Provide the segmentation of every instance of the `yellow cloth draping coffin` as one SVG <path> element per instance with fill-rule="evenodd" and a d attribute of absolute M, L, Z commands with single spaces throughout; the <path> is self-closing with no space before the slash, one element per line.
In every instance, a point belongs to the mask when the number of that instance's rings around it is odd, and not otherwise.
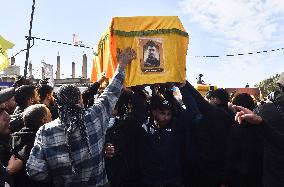
<path fill-rule="evenodd" d="M 14 44 L 6 40 L 0 35 L 0 71 L 1 71 L 6 68 L 9 64 L 9 61 L 8 56 L 6 50 L 11 48 L 15 45 Z"/>
<path fill-rule="evenodd" d="M 91 80 L 95 82 L 100 74 L 105 71 L 107 79 L 112 77 L 117 65 L 116 54 L 116 49 L 118 48 L 122 50 L 128 47 L 132 48 L 137 52 L 137 57 L 131 64 L 127 66 L 126 70 L 125 87 L 148 84 L 172 82 L 184 82 L 186 78 L 186 55 L 188 46 L 189 38 L 178 17 L 176 16 L 143 16 L 139 17 L 114 17 L 112 20 L 111 25 L 101 38 L 96 52 L 94 52 L 93 64 L 91 76 Z"/>

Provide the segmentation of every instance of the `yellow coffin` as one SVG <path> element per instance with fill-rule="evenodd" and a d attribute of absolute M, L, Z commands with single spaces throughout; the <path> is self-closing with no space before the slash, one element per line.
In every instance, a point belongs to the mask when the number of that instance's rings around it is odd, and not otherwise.
<path fill-rule="evenodd" d="M 149 84 L 172 82 L 184 82 L 186 78 L 186 57 L 189 39 L 189 37 L 182 24 L 177 16 L 142 16 L 140 17 L 115 17 L 113 18 L 110 26 L 101 38 L 97 48 L 94 52 L 93 59 L 93 64 L 91 76 L 91 79 L 94 83 L 102 72 L 106 72 L 106 77 L 111 78 L 112 77 L 117 65 L 116 54 L 116 49 L 118 48 L 122 50 L 128 47 L 132 48 L 137 52 L 137 57 L 126 69 L 126 74 L 125 83 L 126 87 Z"/>

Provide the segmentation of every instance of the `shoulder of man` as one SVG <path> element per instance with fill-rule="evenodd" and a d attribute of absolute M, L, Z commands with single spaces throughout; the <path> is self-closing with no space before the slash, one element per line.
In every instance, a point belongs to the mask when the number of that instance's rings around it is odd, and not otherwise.
<path fill-rule="evenodd" d="M 22 128 L 24 127 L 23 117 L 23 113 L 17 113 L 19 114 L 15 114 L 11 115 L 10 125 L 9 128 L 11 132 L 12 133 L 17 132 Z"/>
<path fill-rule="evenodd" d="M 269 122 L 274 121 L 278 119 L 281 120 L 281 118 L 280 114 L 277 109 L 274 103 L 270 102 L 272 103 L 265 103 L 255 108 L 254 111 L 257 115 L 261 116 L 262 118 Z"/>
<path fill-rule="evenodd" d="M 41 129 L 42 131 L 46 131 L 53 130 L 53 129 L 63 125 L 61 123 L 61 122 L 59 118 L 56 119 L 43 125 L 39 128 L 39 130 Z"/>

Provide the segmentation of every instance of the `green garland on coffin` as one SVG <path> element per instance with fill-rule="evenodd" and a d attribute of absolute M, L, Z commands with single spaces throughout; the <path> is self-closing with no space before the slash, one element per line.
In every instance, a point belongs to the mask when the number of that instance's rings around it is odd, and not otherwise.
<path fill-rule="evenodd" d="M 100 42 L 98 46 L 98 48 L 97 52 L 93 52 L 94 55 L 97 56 L 98 56 L 101 49 L 105 41 L 108 39 L 109 35 L 110 34 L 106 34 L 105 36 Z"/>
<path fill-rule="evenodd" d="M 171 28 L 173 29 L 159 29 L 153 30 L 137 31 L 132 31 L 128 32 L 119 30 L 113 30 L 113 34 L 115 35 L 128 37 L 141 36 L 146 36 L 162 34 L 177 34 L 186 37 L 188 37 L 188 33 L 175 28 Z"/>
<path fill-rule="evenodd" d="M 136 31 L 132 31 L 128 32 L 119 30 L 114 30 L 111 32 L 115 35 L 127 37 L 144 36 L 148 36 L 162 34 L 177 34 L 186 37 L 188 37 L 188 33 L 175 28 L 171 28 L 173 29 L 158 29 L 154 30 Z M 96 56 L 98 56 L 101 49 L 106 39 L 107 41 L 109 34 L 108 34 L 100 41 L 97 52 L 92 53 Z"/>

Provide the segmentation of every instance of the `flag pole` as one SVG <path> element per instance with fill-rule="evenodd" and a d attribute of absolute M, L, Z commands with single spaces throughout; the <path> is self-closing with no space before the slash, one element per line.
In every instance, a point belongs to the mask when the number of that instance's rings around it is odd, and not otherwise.
<path fill-rule="evenodd" d="M 27 76 L 27 71 L 28 63 L 29 55 L 29 51 L 31 43 L 32 38 L 31 37 L 32 26 L 34 13 L 35 7 L 35 0 L 33 0 L 32 10 L 30 24 L 29 32 L 29 36 L 27 38 L 27 46 L 26 57 L 24 71 L 24 77 L 26 80 Z"/>

